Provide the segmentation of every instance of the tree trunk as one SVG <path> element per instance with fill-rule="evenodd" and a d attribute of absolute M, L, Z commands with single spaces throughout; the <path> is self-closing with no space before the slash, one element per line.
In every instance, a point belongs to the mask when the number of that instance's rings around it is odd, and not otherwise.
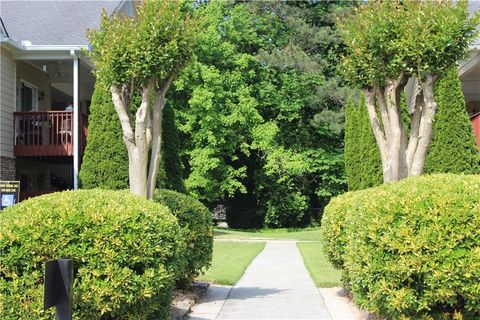
<path fill-rule="evenodd" d="M 161 94 L 157 94 L 156 100 L 155 107 L 153 111 L 152 128 L 152 146 L 150 164 L 149 168 L 147 186 L 148 184 L 147 198 L 152 199 L 155 191 L 156 183 L 161 157 L 162 130 L 162 118 L 164 103 L 164 98 Z"/>
<path fill-rule="evenodd" d="M 147 173 L 147 163 L 148 157 L 144 152 L 135 147 L 128 150 L 129 162 L 129 179 L 130 191 L 134 194 L 144 197 L 148 196 L 147 195 L 147 179 L 146 181 Z"/>
<path fill-rule="evenodd" d="M 413 156 L 410 172 L 410 176 L 418 176 L 422 174 L 428 150 L 431 143 L 434 117 L 437 110 L 437 106 L 434 95 L 433 88 L 436 80 L 436 76 L 427 75 L 424 80 L 419 81 L 423 95 L 423 106 L 420 123 L 418 131 L 418 136 L 417 147 Z"/>
<path fill-rule="evenodd" d="M 403 73 L 396 79 L 387 79 L 385 87 L 376 86 L 374 90 L 365 90 L 366 104 L 372 129 L 381 155 L 384 183 L 401 180 L 410 176 L 417 176 L 422 174 L 426 157 L 432 138 L 433 121 L 437 109 L 433 89 L 437 76 L 427 75 L 424 80 L 420 80 L 421 91 L 416 98 L 415 108 L 412 117 L 410 135 L 408 141 L 401 116 L 400 95 L 403 85 Z M 382 122 L 380 123 L 377 113 L 381 115 Z"/>
<path fill-rule="evenodd" d="M 141 104 L 137 111 L 135 121 L 135 131 L 132 126 L 132 117 L 128 106 L 128 102 L 131 97 L 126 97 L 128 94 L 125 86 L 121 87 L 114 85 L 111 86 L 112 100 L 121 123 L 124 141 L 126 146 L 129 159 L 129 183 L 131 192 L 140 196 L 147 197 L 147 179 L 148 157 L 148 151 L 149 145 L 147 137 L 148 125 L 148 120 L 150 115 L 149 108 L 149 98 L 150 92 L 153 86 L 153 82 L 151 82 L 142 88 L 142 99 Z"/>
<path fill-rule="evenodd" d="M 159 167 L 161 160 L 162 129 L 162 117 L 165 100 L 165 96 L 170 86 L 173 79 L 173 75 L 162 82 L 156 93 L 152 119 L 152 146 L 150 162 L 148 173 L 147 186 L 147 198 L 152 199 L 155 191 Z"/>

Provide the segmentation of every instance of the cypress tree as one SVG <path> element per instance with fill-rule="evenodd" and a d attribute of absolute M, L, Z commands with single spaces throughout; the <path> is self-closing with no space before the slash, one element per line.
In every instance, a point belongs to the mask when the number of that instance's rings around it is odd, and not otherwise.
<path fill-rule="evenodd" d="M 359 110 L 352 99 L 349 99 L 346 104 L 345 119 L 344 149 L 345 174 L 346 174 L 348 190 L 357 190 L 360 183 L 360 173 L 358 172 L 360 167 L 358 152 L 360 152 L 360 148 L 358 146 L 358 142 L 359 136 L 356 130 L 359 116 Z"/>
<path fill-rule="evenodd" d="M 350 191 L 363 189 L 382 184 L 383 180 L 380 155 L 370 124 L 368 114 L 365 105 L 365 101 L 362 94 L 357 104 L 351 100 L 347 104 L 346 108 L 345 131 L 345 167 L 347 178 L 348 188 Z"/>
<path fill-rule="evenodd" d="M 426 173 L 453 173 L 476 174 L 480 173 L 480 158 L 475 138 L 466 108 L 464 97 L 461 88 L 461 84 L 456 67 L 452 67 L 439 81 L 436 86 L 436 97 L 438 109 L 434 124 L 433 133 L 433 138 L 427 158 L 424 171 Z"/>
<path fill-rule="evenodd" d="M 90 108 L 88 140 L 83 159 L 83 163 L 79 175 L 82 188 L 100 188 L 117 190 L 122 189 L 128 189 L 128 157 L 126 148 L 123 141 L 120 121 L 112 103 L 109 88 L 97 80 Z M 157 187 L 187 193 L 183 182 L 181 165 L 179 153 L 179 141 L 178 134 L 175 124 L 175 117 L 173 108 L 166 106 L 163 111 L 162 136 L 162 159 L 157 180 Z"/>
<path fill-rule="evenodd" d="M 157 188 L 160 188 L 172 190 L 183 193 L 186 193 L 186 189 L 184 183 L 182 174 L 181 161 L 179 153 L 179 146 L 180 144 L 178 135 L 178 131 L 175 124 L 175 112 L 173 108 L 167 105 L 163 110 L 162 137 L 162 156 L 161 169 L 159 172 L 159 177 L 157 181 Z"/>
<path fill-rule="evenodd" d="M 95 88 L 90 108 L 87 143 L 79 176 L 82 188 L 88 189 L 97 187 L 107 189 L 126 189 L 129 187 L 128 180 L 128 159 L 127 152 L 122 137 L 122 131 L 120 122 L 111 100 L 111 95 L 108 87 L 99 81 L 96 81 Z"/>

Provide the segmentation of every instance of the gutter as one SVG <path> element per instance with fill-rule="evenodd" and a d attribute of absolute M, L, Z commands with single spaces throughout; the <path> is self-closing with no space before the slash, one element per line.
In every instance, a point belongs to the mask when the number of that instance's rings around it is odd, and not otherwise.
<path fill-rule="evenodd" d="M 28 41 L 23 41 L 20 43 L 8 37 L 0 38 L 0 43 L 8 45 L 16 49 L 24 51 L 65 51 L 78 50 L 76 51 L 85 50 L 89 50 L 90 46 L 88 45 L 36 45 L 28 44 Z"/>

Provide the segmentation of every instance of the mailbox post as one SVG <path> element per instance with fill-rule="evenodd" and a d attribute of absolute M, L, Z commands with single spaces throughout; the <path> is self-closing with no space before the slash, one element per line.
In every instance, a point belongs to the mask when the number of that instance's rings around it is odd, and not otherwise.
<path fill-rule="evenodd" d="M 73 259 L 59 259 L 46 262 L 45 264 L 44 299 L 44 308 L 45 310 L 54 306 L 56 307 L 56 320 L 72 320 L 72 297 L 73 275 Z"/>

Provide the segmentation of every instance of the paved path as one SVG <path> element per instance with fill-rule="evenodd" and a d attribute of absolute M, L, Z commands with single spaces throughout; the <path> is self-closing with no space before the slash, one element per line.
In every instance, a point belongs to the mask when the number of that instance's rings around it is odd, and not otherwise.
<path fill-rule="evenodd" d="M 191 320 L 210 319 L 314 319 L 332 320 L 323 298 L 310 277 L 304 265 L 302 257 L 294 241 L 267 241 L 266 247 L 252 262 L 241 279 L 233 288 L 225 287 L 213 287 L 210 294 L 207 294 L 205 302 L 194 307 L 191 316 Z"/>

